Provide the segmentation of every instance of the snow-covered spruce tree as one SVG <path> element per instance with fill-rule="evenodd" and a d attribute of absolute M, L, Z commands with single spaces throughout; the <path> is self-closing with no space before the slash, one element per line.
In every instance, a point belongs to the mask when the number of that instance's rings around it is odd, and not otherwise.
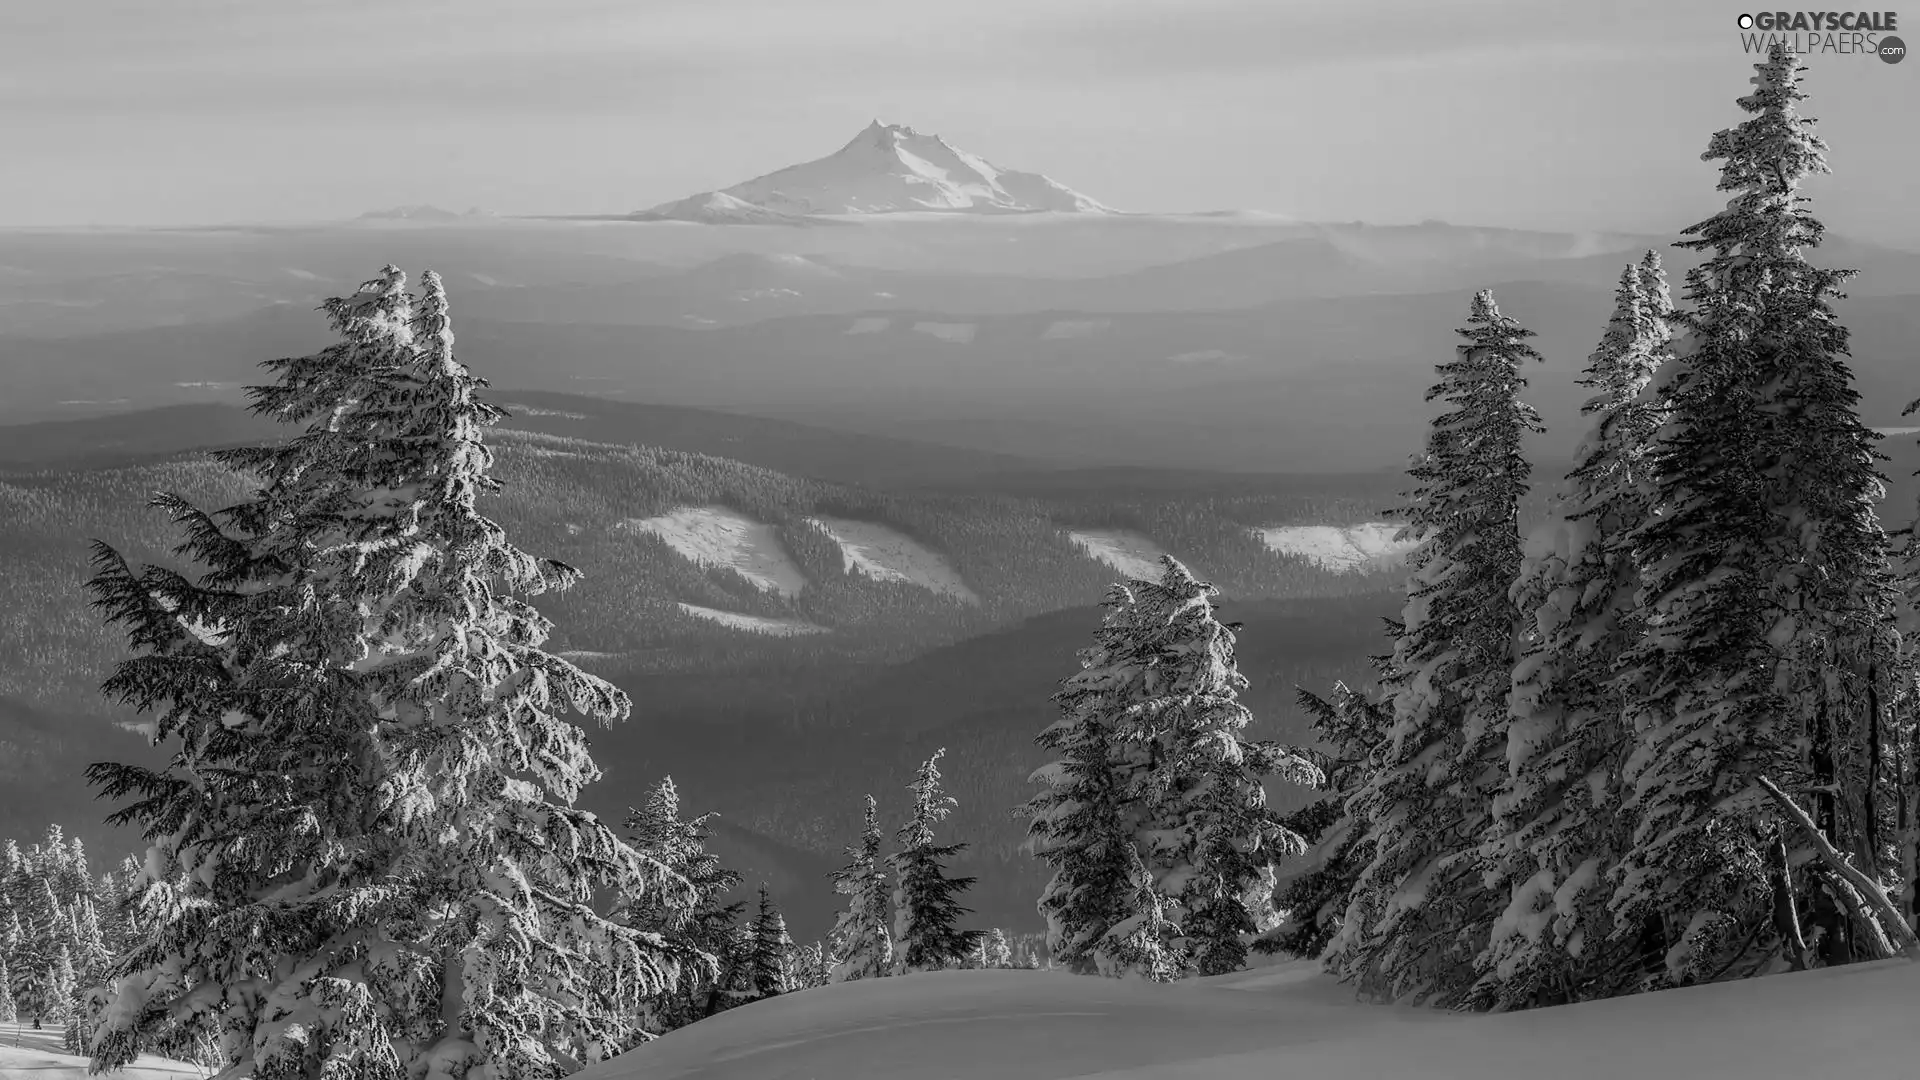
<path fill-rule="evenodd" d="M 1243 968 L 1249 945 L 1272 910 L 1275 861 L 1304 854 L 1307 845 L 1266 803 L 1264 776 L 1315 788 L 1325 777 L 1295 748 L 1242 736 L 1253 716 L 1237 697 L 1246 682 L 1235 661 L 1235 628 L 1217 619 L 1215 586 L 1198 580 L 1178 560 L 1163 555 L 1161 580 L 1134 582 L 1133 656 L 1145 661 L 1134 696 L 1116 717 L 1114 738 L 1138 767 L 1126 777 L 1128 801 L 1138 805 L 1137 849 L 1159 893 L 1167 899 L 1164 918 L 1180 929 L 1173 943 L 1184 970 L 1205 976 Z"/>
<path fill-rule="evenodd" d="M 12 991 L 12 982 L 5 949 L 0 947 L 0 1023 L 11 1024 L 16 1022 L 18 1017 L 14 995 Z"/>
<path fill-rule="evenodd" d="M 632 896 L 648 871 L 641 857 L 572 801 L 598 775 L 581 732 L 560 709 L 608 723 L 629 712 L 624 693 L 541 649 L 551 624 L 521 598 L 573 585 L 577 571 L 518 551 L 475 504 L 497 488 L 482 431 L 504 414 L 474 396 L 483 383 L 454 358 L 444 289 L 431 271 L 416 302 L 391 266 L 353 296 L 323 305 L 342 341 L 313 356 L 267 362 L 279 381 L 250 390 L 255 412 L 307 428 L 282 446 L 218 452 L 217 459 L 259 481 L 248 502 L 208 513 L 171 494 L 155 499 L 186 531 L 179 553 L 206 569 L 197 579 L 153 566 L 136 573 L 110 546 L 96 545 L 95 602 L 139 651 L 105 683 L 108 695 L 156 718 L 155 742 L 175 744 L 167 768 L 97 765 L 89 773 L 108 798 L 136 797 L 114 820 L 143 825 L 149 838 L 144 899 L 157 922 L 151 937 L 118 965 L 113 999 L 92 1042 L 95 1069 L 123 1066 L 171 1019 L 217 1024 L 227 1077 L 516 1078 L 563 1076 L 625 1043 L 641 1000 L 659 992 L 675 972 L 669 945 L 596 914 L 595 897 Z"/>
<path fill-rule="evenodd" d="M 1140 817 L 1126 795 L 1135 774 L 1146 766 L 1117 752 L 1112 731 L 1143 677 L 1144 663 L 1136 654 L 1134 595 L 1124 586 L 1115 585 L 1102 604 L 1107 610 L 1094 644 L 1079 654 L 1081 671 L 1066 680 L 1052 698 L 1063 715 L 1036 737 L 1036 743 L 1059 758 L 1033 773 L 1032 780 L 1046 786 L 1021 810 L 1028 819 L 1028 850 L 1055 871 L 1036 904 L 1048 927 L 1047 949 L 1058 965 L 1077 974 L 1125 974 L 1125 963 L 1111 951 L 1117 942 L 1108 932 L 1146 912 L 1137 906 L 1143 897 L 1130 878 Z M 1164 930 L 1164 919 L 1152 924 Z"/>
<path fill-rule="evenodd" d="M 877 802 L 871 794 L 867 795 L 863 830 L 859 843 L 845 848 L 850 863 L 831 874 L 836 893 L 848 897 L 847 906 L 840 914 L 828 937 L 835 962 L 830 976 L 833 983 L 889 975 L 893 966 L 893 937 L 888 909 L 890 894 L 887 869 L 879 856 L 883 838 L 877 811 Z"/>
<path fill-rule="evenodd" d="M 1361 869 L 1371 861 L 1371 848 L 1364 827 L 1345 811 L 1348 801 L 1367 782 L 1372 757 L 1382 744 L 1391 722 L 1389 706 L 1336 681 L 1328 700 L 1296 686 L 1297 703 L 1310 715 L 1320 748 L 1302 751 L 1322 772 L 1324 797 L 1281 819 L 1312 846 L 1303 857 L 1293 861 L 1273 900 L 1283 919 L 1253 944 L 1254 951 L 1266 954 L 1285 953 L 1300 957 L 1319 957 L 1338 928 Z"/>
<path fill-rule="evenodd" d="M 1372 840 L 1373 850 L 1325 958 L 1327 968 L 1371 997 L 1455 1003 L 1473 982 L 1475 961 L 1505 900 L 1482 882 L 1479 849 L 1491 823 L 1490 805 L 1506 769 L 1507 702 L 1519 620 L 1508 594 L 1522 560 L 1517 518 L 1531 469 L 1522 450 L 1525 435 L 1542 430 L 1537 413 L 1521 399 L 1524 365 L 1540 357 L 1525 341 L 1533 333 L 1500 312 L 1490 291 L 1477 293 L 1454 360 L 1437 367 L 1441 379 L 1426 394 L 1453 407 L 1433 421 L 1425 451 L 1409 471 L 1417 484 L 1405 509 L 1403 533 L 1420 541 L 1411 554 L 1407 601 L 1393 656 L 1393 725 L 1372 776 L 1348 806 Z"/>
<path fill-rule="evenodd" d="M 1512 674 L 1506 778 L 1493 804 L 1494 829 L 1487 842 L 1488 884 L 1506 887 L 1510 902 L 1492 932 L 1470 1000 L 1478 1006 L 1502 1010 L 1609 996 L 1634 977 L 1635 938 L 1613 933 L 1607 882 L 1631 834 L 1620 808 L 1622 767 L 1634 744 L 1625 716 L 1627 693 L 1619 676 L 1621 658 L 1643 635 L 1638 608 L 1639 573 L 1628 539 L 1648 519 L 1655 499 L 1645 464 L 1660 417 L 1660 402 L 1649 384 L 1668 358 L 1666 282 L 1652 251 L 1622 271 L 1612 319 L 1580 382 L 1594 393 L 1582 407 L 1591 424 L 1547 520 L 1531 536 L 1511 595 L 1521 615 L 1525 650 Z"/>
<path fill-rule="evenodd" d="M 647 1002 L 642 1012 L 641 1028 L 644 1035 L 658 1035 L 703 1017 L 706 990 L 719 977 L 718 958 L 730 939 L 728 924 L 737 917 L 743 902 L 726 903 L 722 897 L 740 883 L 740 876 L 706 849 L 712 812 L 687 821 L 681 818 L 679 793 L 670 775 L 650 789 L 642 807 L 631 808 L 626 823 L 628 843 L 655 867 L 654 882 L 616 907 L 614 918 L 624 925 L 662 937 L 691 959 L 682 963 L 678 979 Z"/>
<path fill-rule="evenodd" d="M 794 987 L 793 971 L 794 945 L 789 935 L 783 915 L 771 898 L 766 886 L 762 884 L 759 889 L 757 914 L 752 929 L 750 977 L 755 998 L 767 998 L 791 991 Z"/>
<path fill-rule="evenodd" d="M 28 865 L 29 884 L 24 889 L 24 896 L 21 943 L 14 960 L 16 986 L 21 1014 L 30 1020 L 37 1031 L 47 1022 L 65 1019 L 72 991 L 70 966 L 65 984 L 61 983 L 60 959 L 66 952 L 65 930 L 68 925 L 62 915 L 50 878 L 38 873 L 39 863 L 31 860 Z"/>
<path fill-rule="evenodd" d="M 810 989 L 828 985 L 835 960 L 826 942 L 816 941 L 811 943 L 796 944 L 793 950 L 792 973 L 792 990 Z"/>
<path fill-rule="evenodd" d="M 1003 969 L 1013 967 L 1013 962 L 1011 948 L 1005 931 L 997 927 L 990 930 L 986 938 L 982 940 L 979 952 L 979 967 L 991 969 Z"/>
<path fill-rule="evenodd" d="M 966 844 L 936 844 L 933 827 L 948 816 L 958 802 L 942 792 L 937 762 L 945 753 L 944 747 L 929 757 L 919 768 L 910 789 L 914 794 L 912 810 L 895 837 L 899 849 L 889 857 L 895 884 L 892 900 L 894 915 L 894 975 L 956 967 L 970 954 L 981 931 L 956 929 L 955 921 L 970 910 L 960 905 L 956 897 L 974 883 L 975 877 L 947 877 L 946 862 L 966 848 Z"/>
<path fill-rule="evenodd" d="M 1629 656 L 1637 746 L 1624 771 L 1635 831 L 1616 878 L 1612 910 L 1619 929 L 1657 920 L 1664 929 L 1667 979 L 1688 982 L 1805 964 L 1799 913 L 1812 911 L 1823 962 L 1843 962 L 1855 955 L 1854 931 L 1880 936 L 1869 915 L 1846 915 L 1860 900 L 1830 866 L 1805 863 L 1814 847 L 1759 783 L 1764 778 L 1811 806 L 1814 824 L 1865 870 L 1882 857 L 1866 849 L 1877 727 L 1893 652 L 1888 544 L 1874 514 L 1884 486 L 1875 469 L 1875 436 L 1858 418 L 1844 330 L 1830 305 L 1848 272 L 1814 268 L 1805 257 L 1824 232 L 1798 189 L 1805 177 L 1829 171 L 1811 120 L 1798 115 L 1800 65 L 1796 55 L 1777 46 L 1756 69 L 1753 92 L 1738 102 L 1752 118 L 1712 136 L 1703 159 L 1723 161 L 1719 190 L 1733 193 L 1724 211 L 1688 229 L 1683 246 L 1712 253 L 1689 277 L 1671 376 L 1662 380 L 1668 408 L 1650 459 L 1660 510 L 1631 539 L 1646 578 L 1648 636 Z"/>

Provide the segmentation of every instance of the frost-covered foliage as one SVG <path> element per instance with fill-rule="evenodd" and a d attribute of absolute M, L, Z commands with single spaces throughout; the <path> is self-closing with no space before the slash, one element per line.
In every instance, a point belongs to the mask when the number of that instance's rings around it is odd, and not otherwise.
<path fill-rule="evenodd" d="M 1346 812 L 1346 803 L 1368 781 L 1371 758 L 1384 742 L 1391 720 L 1388 706 L 1337 681 L 1328 700 L 1296 687 L 1298 704 L 1310 715 L 1320 748 L 1303 751 L 1325 776 L 1320 789 L 1327 795 L 1283 819 L 1311 846 L 1304 857 L 1290 862 L 1273 902 L 1283 917 L 1252 946 L 1265 955 L 1282 952 L 1301 957 L 1319 957 L 1337 931 L 1361 869 L 1371 861 L 1371 846 L 1363 825 Z"/>
<path fill-rule="evenodd" d="M 979 940 L 973 960 L 973 967 L 984 969 L 1005 969 L 1013 966 L 1013 957 L 1010 942 L 1004 930 L 996 927 L 991 929 L 985 936 Z"/>
<path fill-rule="evenodd" d="M 1322 780 L 1319 770 L 1292 748 L 1242 737 L 1252 715 L 1237 698 L 1246 681 L 1236 668 L 1234 628 L 1218 621 L 1214 599 L 1219 590 L 1197 579 L 1177 560 L 1163 555 L 1161 580 L 1131 582 L 1135 610 L 1129 621 L 1130 642 L 1123 646 L 1128 682 L 1111 722 L 1138 854 L 1166 902 L 1164 918 L 1180 929 L 1172 944 L 1184 970 L 1205 976 L 1244 967 L 1249 942 L 1271 910 L 1275 860 L 1304 853 L 1305 840 L 1284 826 L 1265 800 L 1264 776 L 1313 787 Z M 1149 910 L 1134 917 L 1153 919 Z"/>
<path fill-rule="evenodd" d="M 254 411 L 306 429 L 281 446 L 219 452 L 218 459 L 259 484 L 247 502 L 211 513 L 169 494 L 156 499 L 186 533 L 178 554 L 205 569 L 195 577 L 154 566 L 137 571 L 107 544 L 96 545 L 95 603 L 137 650 L 104 684 L 108 696 L 154 718 L 156 743 L 174 748 L 165 768 L 97 765 L 89 776 L 150 839 L 142 901 L 153 932 L 116 966 L 112 996 L 90 1041 L 97 1069 L 126 1065 L 171 1021 L 199 1017 L 218 1029 L 225 1077 L 521 1079 L 565 1075 L 627 1043 L 641 1005 L 675 977 L 676 951 L 656 935 L 618 925 L 596 911 L 596 900 L 635 896 L 652 868 L 574 799 L 598 776 L 582 732 L 562 710 L 610 723 L 630 710 L 622 692 L 540 648 L 551 626 L 523 597 L 572 586 L 576 570 L 520 552 L 477 507 L 497 487 L 482 432 L 503 414 L 475 396 L 484 384 L 454 357 L 445 290 L 430 271 L 417 299 L 391 266 L 354 295 L 323 305 L 341 341 L 316 355 L 267 362 L 278 382 L 250 390 Z"/>
<path fill-rule="evenodd" d="M 1393 725 L 1372 775 L 1347 808 L 1375 845 L 1325 959 L 1328 968 L 1369 995 L 1394 999 L 1456 1000 L 1473 979 L 1473 966 L 1497 912 L 1507 904 L 1480 880 L 1479 844 L 1491 825 L 1491 799 L 1504 774 L 1509 676 L 1515 657 L 1517 615 L 1507 594 L 1522 561 L 1516 516 L 1531 470 L 1522 450 L 1525 434 L 1542 430 L 1537 413 L 1521 399 L 1524 365 L 1540 357 L 1525 341 L 1533 333 L 1499 312 L 1491 292 L 1477 293 L 1454 360 L 1437 367 L 1441 379 L 1426 394 L 1452 407 L 1433 421 L 1425 451 L 1409 471 L 1417 484 L 1404 515 L 1403 534 L 1420 542 L 1411 555 L 1407 600 L 1392 659 Z"/>
<path fill-rule="evenodd" d="M 1621 813 L 1621 768 L 1634 746 L 1619 663 L 1644 632 L 1638 609 L 1639 572 L 1628 538 L 1647 521 L 1655 497 L 1645 464 L 1660 417 L 1660 402 L 1650 383 L 1667 359 L 1669 302 L 1657 254 L 1649 250 L 1643 262 L 1623 269 L 1611 320 L 1580 381 L 1594 392 L 1581 410 L 1592 419 L 1550 518 L 1531 536 L 1511 595 L 1521 615 L 1525 650 L 1513 670 L 1505 781 L 1493 802 L 1494 830 L 1486 847 L 1489 885 L 1506 887 L 1509 904 L 1493 928 L 1472 996 L 1483 1007 L 1510 1008 L 1608 996 L 1632 977 L 1635 937 L 1615 934 L 1608 908 L 1610 876 L 1629 840 L 1630 825 Z"/>
<path fill-rule="evenodd" d="M 956 897 L 975 882 L 973 877 L 947 877 L 945 863 L 966 848 L 966 844 L 936 844 L 933 827 L 946 818 L 958 802 L 942 792 L 937 762 L 946 751 L 938 750 L 921 765 L 910 788 L 914 796 L 911 814 L 896 835 L 899 848 L 890 858 L 895 885 L 892 900 L 894 915 L 894 974 L 902 974 L 960 966 L 973 949 L 981 931 L 956 929 L 956 920 L 970 910 L 960 905 Z"/>
<path fill-rule="evenodd" d="M 37 1028 L 59 1024 L 69 1028 L 88 1014 L 88 992 L 103 979 L 110 954 L 96 907 L 98 894 L 88 869 L 85 847 L 54 824 L 41 841 L 23 850 L 10 838 L 0 850 L 0 965 L 8 969 L 0 987 L 6 1010 Z"/>
<path fill-rule="evenodd" d="M 670 775 L 650 789 L 643 806 L 629 810 L 627 839 L 636 852 L 652 863 L 649 886 L 617 907 L 614 916 L 622 924 L 660 936 L 690 960 L 682 964 L 678 980 L 647 1002 L 642 1015 L 642 1030 L 654 1036 L 704 1017 L 705 993 L 719 974 L 717 957 L 729 941 L 727 926 L 739 913 L 740 901 L 730 905 L 722 898 L 740 882 L 738 873 L 724 866 L 718 857 L 706 849 L 711 813 L 687 821 L 681 818 L 679 792 Z"/>
<path fill-rule="evenodd" d="M 1140 818 L 1128 795 L 1138 770 L 1115 746 L 1113 729 L 1140 680 L 1141 665 L 1133 623 L 1136 613 L 1132 592 L 1116 584 L 1103 602 L 1107 612 L 1094 644 L 1080 653 L 1081 671 L 1065 681 L 1053 699 L 1064 715 L 1035 738 L 1040 747 L 1061 757 L 1033 773 L 1033 780 L 1047 786 L 1023 808 L 1029 820 L 1029 850 L 1055 870 L 1036 904 L 1048 927 L 1047 950 L 1057 965 L 1078 974 L 1126 974 L 1128 963 L 1119 956 L 1121 937 L 1137 933 L 1141 918 L 1162 904 L 1151 888 L 1142 893 L 1132 880 Z M 1172 953 L 1170 924 L 1161 917 L 1150 925 L 1170 936 L 1157 946 L 1162 953 Z M 1124 947 L 1130 955 L 1146 957 L 1138 940 Z M 1114 929 L 1128 926 L 1117 938 Z"/>
<path fill-rule="evenodd" d="M 893 938 L 889 908 L 890 891 L 887 869 L 880 856 L 883 837 L 878 818 L 877 801 L 870 793 L 866 798 L 864 825 L 859 843 L 845 848 L 850 864 L 830 874 L 837 893 L 848 897 L 847 908 L 840 913 L 828 939 L 834 961 L 830 981 L 839 982 L 890 975 L 893 965 Z"/>
<path fill-rule="evenodd" d="M 1811 798 L 1816 824 L 1862 868 L 1882 862 L 1873 839 L 1873 773 L 1894 650 L 1889 553 L 1873 507 L 1884 491 L 1875 471 L 1875 435 L 1861 424 L 1846 355 L 1848 336 L 1830 307 L 1849 272 L 1815 268 L 1805 257 L 1824 232 L 1798 189 L 1804 178 L 1829 171 L 1811 120 L 1798 115 L 1800 65 L 1796 55 L 1777 46 L 1756 69 L 1753 92 L 1738 102 L 1751 118 L 1713 135 L 1703 159 L 1722 161 L 1719 189 L 1733 194 L 1722 213 L 1689 228 L 1684 246 L 1712 253 L 1689 277 L 1670 378 L 1661 380 L 1668 406 L 1649 463 L 1657 485 L 1658 512 L 1631 539 L 1645 580 L 1647 636 L 1628 656 L 1637 747 L 1625 768 L 1626 808 L 1636 826 L 1616 879 L 1612 908 L 1617 927 L 1658 926 L 1667 980 L 1684 982 L 1806 964 L 1799 915 L 1812 907 L 1821 957 L 1828 964 L 1857 956 L 1859 921 L 1846 916 L 1850 887 L 1808 859 L 1811 850 L 1757 784 L 1762 777 Z"/>
<path fill-rule="evenodd" d="M 1243 967 L 1250 938 L 1272 919 L 1273 860 L 1302 853 L 1306 843 L 1267 806 L 1262 777 L 1277 775 L 1293 783 L 1317 784 L 1320 771 L 1293 749 L 1241 737 L 1252 716 L 1236 697 L 1246 682 L 1235 666 L 1233 629 L 1216 619 L 1213 585 L 1198 581 L 1179 561 L 1164 556 L 1160 581 L 1137 580 L 1111 589 L 1095 643 L 1080 654 L 1081 668 L 1054 697 L 1063 715 L 1036 740 L 1061 758 L 1033 774 L 1046 788 L 1027 805 L 1031 850 L 1056 869 L 1039 905 L 1049 924 L 1048 948 L 1056 963 L 1071 970 L 1116 975 L 1219 974 Z"/>

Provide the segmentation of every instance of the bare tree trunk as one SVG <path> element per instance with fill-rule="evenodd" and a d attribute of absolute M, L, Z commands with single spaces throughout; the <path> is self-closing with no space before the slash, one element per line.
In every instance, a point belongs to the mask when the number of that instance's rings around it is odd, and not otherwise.
<path fill-rule="evenodd" d="M 1792 887 L 1791 872 L 1785 840 L 1785 828 L 1783 824 L 1776 834 L 1770 853 L 1771 865 L 1770 880 L 1773 897 L 1773 922 L 1794 971 L 1808 970 L 1809 965 L 1806 943 L 1800 929 L 1800 918 Z"/>

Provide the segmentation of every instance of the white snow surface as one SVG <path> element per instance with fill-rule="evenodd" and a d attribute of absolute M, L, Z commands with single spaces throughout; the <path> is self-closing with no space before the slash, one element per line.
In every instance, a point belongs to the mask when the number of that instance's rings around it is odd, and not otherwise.
<path fill-rule="evenodd" d="M 828 628 L 800 620 L 782 619 L 731 612 L 680 602 L 677 606 L 686 614 L 712 621 L 732 629 L 775 636 L 795 636 L 829 632 Z"/>
<path fill-rule="evenodd" d="M 1178 1080 L 1615 1080 L 1625 1076 L 1693 1080 L 1804 1080 L 1815 1077 L 1909 1077 L 1920 1050 L 1920 1026 L 1912 1022 L 1913 1001 L 1920 998 L 1920 964 L 1893 960 L 1498 1015 L 1476 1015 L 1363 1004 L 1307 961 L 1163 986 L 1042 970 L 943 971 L 838 984 L 748 1004 L 668 1034 L 656 1042 L 576 1075 L 584 1080 Z"/>
<path fill-rule="evenodd" d="M 1041 335 L 1043 340 L 1053 340 L 1089 337 L 1107 329 L 1111 325 L 1108 319 L 1093 319 L 1089 320 L 1057 320 L 1051 323 Z"/>
<path fill-rule="evenodd" d="M 979 598 L 967 585 L 946 557 L 898 531 L 877 523 L 838 518 L 823 517 L 809 519 L 840 545 L 847 570 L 856 570 L 878 580 L 906 582 L 971 603 L 979 603 Z"/>
<path fill-rule="evenodd" d="M 1254 531 L 1272 551 L 1304 556 L 1331 570 L 1347 571 L 1390 567 L 1402 561 L 1417 544 L 1411 541 L 1395 541 L 1400 525 L 1392 523 L 1368 522 L 1351 526 L 1295 525 L 1258 528 Z"/>
<path fill-rule="evenodd" d="M 29 1025 L 0 1024 L 0 1080 L 88 1080 L 88 1058 L 66 1054 L 62 1048 L 62 1029 L 57 1026 L 35 1031 Z M 110 1074 L 117 1080 L 174 1080 L 178 1078 L 204 1078 L 207 1072 L 187 1063 L 143 1054 L 123 1071 Z"/>
<path fill-rule="evenodd" d="M 976 323 L 953 323 L 922 321 L 913 324 L 912 329 L 916 332 L 923 333 L 949 343 L 964 344 L 972 341 L 976 331 Z"/>
<path fill-rule="evenodd" d="M 827 157 L 784 168 L 716 192 L 706 192 L 656 207 L 639 216 L 722 223 L 779 223 L 814 215 L 858 215 L 930 211 L 976 214 L 1052 212 L 1113 213 L 1110 208 L 1043 175 L 1003 168 L 950 144 L 937 135 L 920 133 L 904 125 L 884 124 L 877 119 L 850 142 Z"/>
<path fill-rule="evenodd" d="M 886 317 L 861 317 L 854 320 L 845 332 L 848 335 L 855 335 L 881 332 L 887 330 L 891 323 L 891 319 Z"/>
<path fill-rule="evenodd" d="M 1153 540 L 1137 532 L 1113 529 L 1069 531 L 1068 536 L 1091 555 L 1131 578 L 1158 581 L 1164 572 L 1159 561 L 1167 552 Z M 1189 566 L 1197 576 L 1200 572 Z"/>
<path fill-rule="evenodd" d="M 653 518 L 627 520 L 623 526 L 657 534 L 680 555 L 703 566 L 728 566 L 764 590 L 776 591 L 788 597 L 797 595 L 807 584 L 804 574 L 780 543 L 772 526 L 753 520 L 723 506 L 682 507 Z"/>

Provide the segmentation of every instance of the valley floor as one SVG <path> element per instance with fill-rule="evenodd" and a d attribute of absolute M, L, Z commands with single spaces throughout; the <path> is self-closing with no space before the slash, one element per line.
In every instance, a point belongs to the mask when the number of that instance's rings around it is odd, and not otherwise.
<path fill-rule="evenodd" d="M 953 971 L 842 984 L 748 1005 L 686 1028 L 579 1075 L 584 1080 L 1092 1080 L 1518 1080 L 1610 1080 L 1630 1076 L 1723 1080 L 1803 1080 L 1810 1077 L 1909 1078 L 1920 1064 L 1920 1026 L 1913 1022 L 1913 1003 L 1920 998 L 1920 963 L 1896 960 L 1497 1016 L 1366 1006 L 1307 962 L 1293 962 L 1165 987 L 1033 971 Z"/>

